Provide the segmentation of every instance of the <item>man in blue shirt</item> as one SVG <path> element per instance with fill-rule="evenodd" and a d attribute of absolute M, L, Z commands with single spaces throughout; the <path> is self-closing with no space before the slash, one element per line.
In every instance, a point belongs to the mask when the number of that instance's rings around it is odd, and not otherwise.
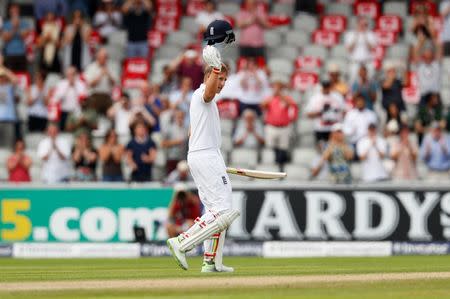
<path fill-rule="evenodd" d="M 136 182 L 147 182 L 152 180 L 152 169 L 153 163 L 156 157 L 156 145 L 150 137 L 146 123 L 142 121 L 137 121 L 133 126 L 133 133 L 134 137 L 128 144 L 126 148 L 127 150 L 127 160 L 128 164 L 132 170 L 131 177 L 131 181 Z"/>
<path fill-rule="evenodd" d="M 20 18 L 20 8 L 17 4 L 12 4 L 9 10 L 10 19 L 4 23 L 2 35 L 1 36 L 4 42 L 4 47 L 5 65 L 9 68 L 16 71 L 25 71 L 27 68 L 25 39 L 29 31 L 28 25 Z"/>
<path fill-rule="evenodd" d="M 442 174 L 446 177 L 448 176 L 448 172 L 450 169 L 450 140 L 446 134 L 442 130 L 438 122 L 433 122 L 430 127 L 430 132 L 425 138 L 422 143 L 420 150 L 420 155 L 423 160 L 427 166 L 429 170 L 429 175 L 438 174 Z"/>

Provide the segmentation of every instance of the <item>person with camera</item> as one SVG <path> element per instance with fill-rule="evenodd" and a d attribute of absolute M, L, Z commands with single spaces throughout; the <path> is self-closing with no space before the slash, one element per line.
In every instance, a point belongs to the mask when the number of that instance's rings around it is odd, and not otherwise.
<path fill-rule="evenodd" d="M 331 81 L 325 80 L 321 84 L 322 86 L 321 90 L 310 98 L 306 108 L 307 116 L 314 120 L 314 130 L 317 144 L 328 141 L 332 126 L 337 123 L 341 122 L 343 120 L 345 105 L 343 96 L 339 93 L 331 89 Z"/>
<path fill-rule="evenodd" d="M 182 183 L 179 183 L 174 186 L 175 193 L 169 207 L 168 212 L 168 222 L 166 225 L 167 232 L 169 237 L 175 237 L 193 225 L 196 218 L 201 216 L 201 207 L 199 199 L 196 195 L 187 190 L 186 186 Z"/>

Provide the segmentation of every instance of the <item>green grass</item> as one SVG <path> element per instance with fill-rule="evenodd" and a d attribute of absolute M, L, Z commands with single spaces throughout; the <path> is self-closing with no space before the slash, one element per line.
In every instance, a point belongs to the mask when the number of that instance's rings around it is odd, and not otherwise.
<path fill-rule="evenodd" d="M 273 286 L 262 288 L 232 288 L 213 290 L 214 286 L 196 290 L 186 290 L 174 288 L 154 291 L 147 289 L 63 291 L 33 291 L 7 292 L 0 290 L 0 299 L 15 298 L 132 298 L 243 298 L 409 298 L 450 298 L 450 279 L 416 281 L 342 282 L 314 283 L 279 287 Z M 60 259 L 34 260 L 0 259 L 0 283 L 9 282 L 96 280 L 152 279 L 161 278 L 174 280 L 189 277 L 204 277 L 207 284 L 206 276 L 199 273 L 201 260 L 197 258 L 188 259 L 191 267 L 189 271 L 181 271 L 171 258 L 144 258 L 140 259 Z M 347 274 L 365 273 L 444 272 L 450 272 L 450 256 L 407 256 L 403 257 L 375 258 L 329 258 L 295 259 L 225 258 L 226 264 L 235 267 L 237 271 L 232 274 L 215 274 L 214 277 L 241 276 L 262 276 Z"/>

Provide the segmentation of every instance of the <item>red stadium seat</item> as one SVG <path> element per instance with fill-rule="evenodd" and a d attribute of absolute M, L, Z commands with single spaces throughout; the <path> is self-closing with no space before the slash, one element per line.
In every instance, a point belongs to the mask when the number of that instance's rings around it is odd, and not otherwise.
<path fill-rule="evenodd" d="M 345 16 L 339 15 L 326 15 L 321 18 L 321 29 L 328 31 L 331 31 L 341 33 L 346 30 L 347 24 L 347 20 Z"/>
<path fill-rule="evenodd" d="M 18 85 L 17 85 L 20 89 L 25 90 L 30 87 L 31 81 L 31 77 L 29 73 L 25 72 L 17 72 L 13 73 L 15 74 L 18 80 Z"/>
<path fill-rule="evenodd" d="M 125 60 L 123 71 L 124 69 L 124 74 L 126 77 L 135 78 L 139 78 L 146 79 L 148 76 L 150 72 L 150 65 L 147 59 L 143 58 L 129 58 Z"/>
<path fill-rule="evenodd" d="M 402 90 L 402 96 L 405 102 L 407 103 L 414 104 L 418 104 L 420 100 L 420 93 L 418 87 L 414 87 L 410 86 L 412 87 L 404 87 Z"/>
<path fill-rule="evenodd" d="M 165 33 L 155 30 L 151 30 L 153 31 L 149 31 L 147 36 L 148 40 L 148 43 L 151 48 L 159 48 L 164 42 L 165 37 Z"/>
<path fill-rule="evenodd" d="M 399 16 L 389 15 L 383 15 L 378 18 L 376 22 L 376 28 L 381 31 L 385 31 L 398 33 L 402 31 L 402 20 Z"/>
<path fill-rule="evenodd" d="M 411 71 L 407 73 L 407 79 L 406 77 L 407 83 L 406 81 L 407 87 L 418 87 L 418 80 L 416 72 Z"/>
<path fill-rule="evenodd" d="M 196 16 L 199 12 L 203 10 L 205 6 L 203 0 L 189 0 L 186 7 L 186 14 L 189 16 Z"/>
<path fill-rule="evenodd" d="M 89 48 L 92 55 L 94 55 L 97 50 L 101 44 L 101 37 L 98 31 L 92 30 L 89 39 Z"/>
<path fill-rule="evenodd" d="M 397 41 L 398 36 L 397 34 L 393 32 L 385 31 L 375 30 L 375 33 L 377 37 L 377 40 L 378 44 L 385 47 L 390 46 L 396 43 Z"/>
<path fill-rule="evenodd" d="M 339 34 L 336 32 L 326 30 L 322 30 L 320 29 L 313 32 L 312 37 L 314 43 L 320 45 L 327 47 L 331 47 L 337 45 L 339 42 Z"/>
<path fill-rule="evenodd" d="M 354 11 L 355 15 L 359 16 L 363 16 L 376 19 L 380 15 L 381 9 L 379 4 L 375 1 L 359 1 L 355 3 L 354 7 Z"/>
<path fill-rule="evenodd" d="M 239 115 L 239 101 L 232 99 L 224 99 L 219 101 L 218 100 L 217 104 L 220 116 L 223 119 L 237 119 Z"/>
<path fill-rule="evenodd" d="M 125 89 L 135 89 L 140 87 L 146 80 L 142 78 L 138 78 L 126 76 L 122 76 L 122 88 Z"/>
<path fill-rule="evenodd" d="M 292 87 L 293 88 L 300 91 L 305 91 L 315 86 L 318 82 L 318 74 L 317 74 L 313 72 L 296 72 L 292 75 L 291 79 L 291 83 Z"/>
<path fill-rule="evenodd" d="M 273 26 L 282 26 L 289 25 L 291 22 L 291 17 L 290 17 L 286 15 L 270 15 L 268 18 L 268 22 Z"/>
<path fill-rule="evenodd" d="M 162 2 L 157 5 L 157 15 L 163 17 L 168 17 L 177 18 L 181 16 L 182 14 L 182 9 L 180 4 L 179 3 L 167 2 Z"/>
<path fill-rule="evenodd" d="M 384 58 L 386 50 L 384 46 L 376 46 L 372 51 L 373 54 L 375 59 L 379 59 L 382 60 Z"/>
<path fill-rule="evenodd" d="M 310 70 L 319 72 L 322 65 L 322 61 L 319 57 L 309 56 L 299 56 L 295 61 L 295 65 L 297 70 Z"/>
<path fill-rule="evenodd" d="M 155 21 L 154 30 L 166 33 L 172 32 L 177 30 L 179 25 L 178 22 L 180 21 L 176 18 L 170 17 L 160 17 L 158 16 Z"/>

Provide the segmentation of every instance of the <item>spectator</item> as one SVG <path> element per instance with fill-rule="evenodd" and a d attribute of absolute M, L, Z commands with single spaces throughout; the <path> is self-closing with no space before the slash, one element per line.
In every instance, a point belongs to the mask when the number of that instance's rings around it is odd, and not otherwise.
<path fill-rule="evenodd" d="M 314 119 L 314 128 L 316 140 L 317 143 L 328 141 L 331 130 L 334 124 L 342 122 L 344 113 L 345 105 L 344 100 L 341 94 L 331 90 L 331 82 L 326 80 L 322 82 L 322 89 L 311 97 L 305 109 L 308 117 Z"/>
<path fill-rule="evenodd" d="M 259 117 L 261 114 L 260 105 L 263 99 L 267 96 L 269 89 L 269 84 L 266 72 L 261 69 L 259 69 L 255 58 L 249 58 L 245 67 L 237 73 L 237 80 L 239 80 L 239 99 L 240 105 L 239 110 L 241 114 L 245 109 L 250 109 L 254 110 Z"/>
<path fill-rule="evenodd" d="M 423 29 L 429 37 L 428 37 L 430 40 L 435 38 L 436 37 L 436 33 L 434 29 L 433 21 L 433 17 L 430 14 L 426 6 L 421 5 L 417 5 L 415 11 L 412 12 L 413 16 L 413 20 L 411 25 L 412 26 L 408 29 L 415 34 L 420 27 L 422 31 Z"/>
<path fill-rule="evenodd" d="M 377 88 L 377 84 L 375 80 L 369 79 L 366 66 L 361 65 L 359 69 L 358 77 L 352 85 L 352 94 L 358 94 L 362 95 L 365 100 L 366 104 L 365 106 L 370 110 L 374 110 L 374 104 L 376 100 Z"/>
<path fill-rule="evenodd" d="M 76 138 L 76 143 L 72 151 L 72 158 L 74 165 L 75 172 L 74 179 L 76 181 L 95 181 L 96 177 L 96 167 L 98 154 L 91 144 L 90 138 L 88 132 L 81 132 Z"/>
<path fill-rule="evenodd" d="M 428 169 L 427 179 L 432 179 L 437 180 L 441 179 L 448 180 L 448 172 L 450 168 L 450 141 L 446 133 L 442 132 L 439 122 L 433 122 L 430 127 L 431 127 L 430 133 L 425 137 L 421 145 L 420 150 L 420 157 L 425 163 Z"/>
<path fill-rule="evenodd" d="M 28 109 L 28 132 L 44 132 L 47 126 L 48 116 L 48 112 L 47 107 L 49 94 L 48 89 L 45 85 L 45 78 L 43 72 L 38 72 L 35 74 L 34 83 L 27 90 L 26 94 Z"/>
<path fill-rule="evenodd" d="M 397 71 L 393 63 L 386 63 L 384 70 L 385 70 L 385 74 L 384 78 L 381 82 L 382 92 L 382 105 L 386 112 L 391 103 L 397 106 L 398 110 L 405 111 L 406 109 L 402 94 L 402 90 L 404 86 L 401 80 L 397 76 Z"/>
<path fill-rule="evenodd" d="M 154 118 L 155 122 L 152 127 L 153 132 L 160 132 L 159 120 L 159 116 L 161 112 L 162 104 L 160 98 L 158 94 L 158 86 L 154 84 L 151 84 L 145 81 L 141 84 L 140 88 L 141 96 L 143 99 L 145 108 L 148 112 Z"/>
<path fill-rule="evenodd" d="M 443 55 L 447 57 L 450 56 L 450 0 L 445 0 L 440 2 L 440 13 L 443 19 L 443 30 L 441 34 L 442 45 L 443 49 Z"/>
<path fill-rule="evenodd" d="M 100 35 L 103 41 L 107 41 L 109 36 L 120 29 L 122 22 L 122 16 L 121 12 L 115 9 L 114 0 L 102 0 L 101 6 L 99 10 L 95 13 L 93 21 L 93 25 Z"/>
<path fill-rule="evenodd" d="M 273 91 L 273 95 L 264 100 L 261 105 L 262 110 L 265 112 L 265 143 L 267 147 L 274 149 L 275 153 L 276 162 L 282 165 L 288 161 L 288 153 L 290 137 L 290 124 L 296 120 L 298 112 L 298 106 L 292 98 L 284 93 L 284 90 L 288 83 L 288 79 L 280 76 L 272 76 Z"/>
<path fill-rule="evenodd" d="M 30 33 L 30 29 L 26 23 L 21 19 L 20 14 L 20 6 L 16 4 L 12 4 L 9 9 L 9 19 L 4 23 L 1 34 L 4 43 L 3 48 L 3 53 L 5 57 L 5 66 L 10 69 L 16 71 L 23 71 L 27 70 L 26 48 L 25 41 L 26 36 Z"/>
<path fill-rule="evenodd" d="M 55 14 L 52 12 L 47 12 L 42 26 L 41 33 L 37 40 L 37 47 L 41 49 L 40 66 L 41 70 L 47 73 L 51 72 L 58 73 L 61 71 L 61 67 L 58 52 L 60 44 L 59 42 L 61 33 L 61 24 L 58 23 Z"/>
<path fill-rule="evenodd" d="M 343 80 L 342 81 L 339 65 L 338 65 L 334 63 L 330 63 L 327 69 L 331 85 L 331 90 L 340 93 L 344 98 L 348 95 L 349 91 L 349 87 L 347 83 Z"/>
<path fill-rule="evenodd" d="M 177 87 L 178 85 L 178 81 L 176 76 L 174 70 L 171 69 L 169 65 L 167 65 L 163 67 L 163 79 L 159 87 L 161 95 L 162 94 L 167 95 L 174 91 Z"/>
<path fill-rule="evenodd" d="M 149 136 L 147 125 L 146 126 L 145 122 L 140 121 L 133 124 L 133 131 L 134 135 L 132 140 L 128 144 L 126 148 L 127 150 L 127 162 L 132 171 L 131 176 L 131 181 L 136 182 L 146 182 L 152 180 L 152 169 L 153 163 L 156 157 L 156 146 L 152 139 Z"/>
<path fill-rule="evenodd" d="M 73 65 L 77 70 L 79 72 L 86 69 L 92 59 L 89 45 L 89 41 L 91 34 L 91 27 L 84 19 L 80 10 L 76 10 L 73 14 L 71 23 L 67 25 L 64 32 L 61 46 L 63 50 L 62 53 L 64 70 Z"/>
<path fill-rule="evenodd" d="M 358 17 L 357 26 L 356 30 L 347 32 L 345 35 L 345 44 L 349 52 L 350 68 L 350 82 L 354 82 L 356 78 L 361 65 L 365 65 L 367 68 L 369 78 L 374 74 L 373 65 L 373 56 L 372 51 L 377 45 L 377 40 L 375 35 L 373 31 L 369 30 L 369 25 L 368 20 L 364 17 Z"/>
<path fill-rule="evenodd" d="M 177 74 L 179 81 L 186 77 L 191 78 L 192 83 L 192 87 L 195 91 L 203 82 L 204 78 L 204 74 L 203 67 L 201 62 L 198 58 L 198 53 L 194 50 L 188 50 L 179 56 L 170 63 L 169 67 L 169 71 L 174 72 Z"/>
<path fill-rule="evenodd" d="M 16 110 L 16 105 L 15 88 L 17 84 L 17 78 L 12 72 L 2 66 L 0 69 L 0 123 L 8 123 L 14 126 L 15 135 L 15 139 L 20 139 L 21 137 L 20 125 L 18 117 Z M 4 124 L 0 125 L 4 127 Z"/>
<path fill-rule="evenodd" d="M 407 118 L 406 113 L 401 113 L 403 112 L 399 111 L 398 107 L 395 103 L 391 102 L 388 107 L 386 115 L 386 117 L 383 128 L 385 133 L 385 137 L 388 138 L 388 136 L 397 136 L 399 133 L 402 126 L 407 124 Z"/>
<path fill-rule="evenodd" d="M 145 99 L 141 96 L 139 96 L 133 100 L 133 104 L 131 110 L 130 126 L 131 125 L 137 121 L 141 121 L 145 122 L 148 127 L 153 129 L 157 122 L 156 118 L 153 116 L 146 105 Z"/>
<path fill-rule="evenodd" d="M 201 216 L 201 205 L 199 200 L 197 196 L 188 191 L 185 186 L 177 185 L 175 189 L 175 193 L 168 210 L 168 222 L 166 225 L 168 237 L 174 237 L 178 235 L 194 224 L 195 219 Z"/>
<path fill-rule="evenodd" d="M 391 158 L 395 161 L 395 165 L 393 171 L 393 178 L 397 180 L 413 180 L 417 179 L 418 175 L 417 176 L 416 160 L 418 153 L 418 149 L 416 144 L 410 140 L 409 134 L 409 130 L 408 126 L 404 125 L 400 128 L 400 134 L 399 132 L 400 139 L 392 146 L 391 153 Z"/>
<path fill-rule="evenodd" d="M 98 116 L 95 110 L 92 106 L 92 100 L 89 98 L 87 98 L 82 100 L 80 104 L 81 106 L 81 110 L 76 110 L 70 113 L 67 120 L 66 125 L 66 131 L 74 133 L 74 136 L 78 136 L 83 133 L 85 133 L 90 137 L 91 131 L 97 129 L 98 125 Z"/>
<path fill-rule="evenodd" d="M 349 140 L 350 143 L 356 148 L 357 142 L 367 135 L 369 124 L 377 122 L 377 117 L 375 113 L 365 107 L 365 101 L 362 96 L 358 94 L 354 96 L 355 107 L 346 113 L 344 120 L 343 129 L 345 134 Z"/>
<path fill-rule="evenodd" d="M 111 107 L 107 110 L 107 116 L 112 120 L 113 120 L 115 132 L 120 136 L 118 137 L 123 137 L 130 136 L 130 128 L 131 120 L 133 115 L 131 109 L 130 99 L 128 93 L 123 93 L 119 100 Z"/>
<path fill-rule="evenodd" d="M 123 17 L 123 25 L 128 34 L 127 57 L 142 57 L 147 58 L 148 54 L 147 34 L 150 29 L 152 23 L 152 19 L 151 15 L 152 11 L 152 2 L 149 0 L 126 0 L 122 7 Z"/>
<path fill-rule="evenodd" d="M 420 105 L 424 105 L 426 98 L 425 98 L 428 93 L 440 93 L 442 76 L 441 78 L 441 69 L 440 60 L 435 55 L 433 48 L 430 46 L 425 49 L 422 56 L 422 59 L 416 59 L 416 71 L 421 98 L 420 101 Z M 418 53 L 416 53 L 416 57 L 420 57 Z"/>
<path fill-rule="evenodd" d="M 170 173 L 176 168 L 178 163 L 183 160 L 186 155 L 187 151 L 187 140 L 189 131 L 185 124 L 185 113 L 181 110 L 177 109 L 174 113 L 172 122 L 169 127 L 165 128 L 162 132 L 163 139 L 160 146 L 166 150 L 167 163 L 166 161 L 166 174 Z"/>
<path fill-rule="evenodd" d="M 424 96 L 425 100 L 425 105 L 419 106 L 418 113 L 415 122 L 415 129 L 418 136 L 419 144 L 422 144 L 423 137 L 427 132 L 429 125 L 435 121 L 440 122 L 443 120 L 443 106 L 439 94 L 434 93 L 430 93 Z"/>
<path fill-rule="evenodd" d="M 68 182 L 71 174 L 71 160 L 70 162 L 71 144 L 67 139 L 59 136 L 58 125 L 54 123 L 49 123 L 47 130 L 47 137 L 39 142 L 37 152 L 38 156 L 42 161 L 42 171 L 41 178 L 46 183 L 51 183 Z"/>
<path fill-rule="evenodd" d="M 352 178 L 350 168 L 350 163 L 353 159 L 354 154 L 352 148 L 345 142 L 345 136 L 343 133 L 343 127 L 341 123 L 335 123 L 331 129 L 328 145 L 325 146 L 319 165 L 313 171 L 313 175 L 319 173 L 321 168 L 327 165 L 329 170 L 329 173 L 333 183 L 342 184 L 349 184 L 352 182 Z"/>
<path fill-rule="evenodd" d="M 205 31 L 209 24 L 215 20 L 222 20 L 224 19 L 224 15 L 216 9 L 216 3 L 212 0 L 205 0 L 204 2 L 205 6 L 203 10 L 198 13 L 196 17 L 196 22 L 199 26 L 199 32 L 202 33 Z"/>
<path fill-rule="evenodd" d="M 118 143 L 118 138 L 117 134 L 114 129 L 111 129 L 106 133 L 104 142 L 101 146 L 99 150 L 99 159 L 102 164 L 102 176 L 104 182 L 123 182 L 122 164 L 121 166 L 122 157 L 124 153 L 124 146 Z"/>
<path fill-rule="evenodd" d="M 265 140 L 264 139 L 263 127 L 259 120 L 255 111 L 250 109 L 246 109 L 242 114 L 242 119 L 238 123 L 234 136 L 234 146 L 241 147 L 253 149 L 257 149 L 264 145 Z"/>
<path fill-rule="evenodd" d="M 389 176 L 387 171 L 384 166 L 383 161 L 387 154 L 387 144 L 384 138 L 383 138 L 377 134 L 377 128 L 375 123 L 371 123 L 368 128 L 368 132 L 366 136 L 359 140 L 357 144 L 357 150 L 358 156 L 362 163 L 361 168 L 362 178 L 361 178 L 363 182 L 373 182 L 387 180 Z"/>
<path fill-rule="evenodd" d="M 192 84 L 192 79 L 189 77 L 182 77 L 179 89 L 171 93 L 169 96 L 170 103 L 172 108 L 177 108 L 183 110 L 186 114 L 190 112 L 189 111 L 190 101 L 193 93 Z M 185 116 L 188 117 L 188 115 Z"/>
<path fill-rule="evenodd" d="M 270 28 L 266 13 L 263 11 L 257 8 L 256 0 L 245 0 L 241 10 L 236 18 L 237 22 L 237 27 L 241 30 L 239 42 L 240 52 L 240 56 L 247 57 L 265 57 L 265 44 L 264 33 L 265 29 Z"/>
<path fill-rule="evenodd" d="M 412 41 L 412 46 L 411 48 L 412 52 L 412 56 L 410 56 L 414 59 L 416 55 L 422 55 L 425 50 L 430 47 L 433 47 L 437 42 L 433 37 L 432 33 L 430 32 L 430 28 L 424 25 L 418 25 L 420 26 L 416 26 L 413 32 L 414 39 Z"/>
<path fill-rule="evenodd" d="M 43 19 L 48 12 L 50 12 L 54 14 L 59 17 L 64 17 L 68 15 L 68 7 L 67 0 L 41 0 L 37 1 L 34 1 L 34 11 L 36 19 L 39 20 Z"/>
<path fill-rule="evenodd" d="M 9 175 L 8 182 L 30 182 L 31 178 L 29 172 L 29 170 L 32 164 L 32 160 L 25 152 L 25 144 L 23 140 L 16 140 L 14 148 L 14 152 L 7 160 L 7 166 Z"/>
<path fill-rule="evenodd" d="M 79 77 L 77 71 L 75 67 L 69 67 L 66 71 L 66 79 L 59 81 L 55 87 L 55 91 L 52 100 L 56 103 L 60 103 L 61 107 L 60 130 L 64 130 L 66 127 L 66 122 L 68 117 L 70 113 L 80 111 L 80 106 L 79 101 L 85 99 L 87 93 L 87 89 L 85 84 Z"/>
<path fill-rule="evenodd" d="M 111 61 L 109 61 L 107 50 L 104 47 L 98 50 L 96 56 L 96 60 L 87 66 L 84 73 L 84 77 L 89 88 L 88 91 L 93 104 L 98 112 L 104 114 L 111 105 L 112 103 L 111 92 L 115 85 L 119 83 L 119 75 Z"/>
<path fill-rule="evenodd" d="M 183 160 L 177 163 L 176 169 L 169 173 L 165 182 L 168 185 L 174 186 L 177 183 L 183 183 L 192 182 L 193 180 L 192 176 L 190 174 L 188 166 L 186 160 Z"/>

